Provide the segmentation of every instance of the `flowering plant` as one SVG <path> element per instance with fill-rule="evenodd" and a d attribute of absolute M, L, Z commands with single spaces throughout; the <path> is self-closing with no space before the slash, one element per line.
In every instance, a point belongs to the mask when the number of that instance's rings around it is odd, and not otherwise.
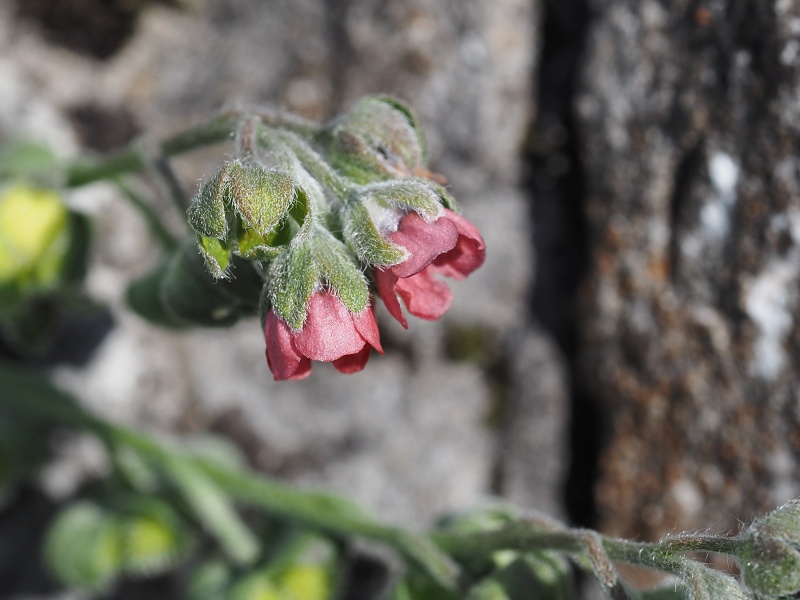
<path fill-rule="evenodd" d="M 190 573 L 187 594 L 192 600 L 330 600 L 344 597 L 341 574 L 356 551 L 352 540 L 365 539 L 388 546 L 403 563 L 380 592 L 388 600 L 480 600 L 565 599 L 573 597 L 572 565 L 594 574 L 607 599 L 682 598 L 701 600 L 790 598 L 800 593 L 800 503 L 793 501 L 746 527 L 739 536 L 683 535 L 648 544 L 609 538 L 592 531 L 572 528 L 498 502 L 449 517 L 422 534 L 384 523 L 344 498 L 290 487 L 248 469 L 229 447 L 200 448 L 159 441 L 94 416 L 43 377 L 0 362 L 0 483 L 8 486 L 26 478 L 47 452 L 38 433 L 56 424 L 96 434 L 112 459 L 113 476 L 98 484 L 94 495 L 69 504 L 53 522 L 44 550 L 52 570 L 65 585 L 105 595 L 123 578 L 157 575 L 179 567 Z M 383 353 L 375 311 L 378 297 L 391 317 L 407 328 L 406 312 L 422 319 L 439 319 L 451 305 L 451 291 L 441 276 L 461 281 L 484 263 L 485 245 L 476 227 L 462 215 L 440 178 L 425 167 L 425 140 L 413 111 L 394 98 L 372 95 L 332 122 L 320 125 L 280 113 L 255 109 L 225 111 L 209 122 L 164 140 L 153 157 L 136 147 L 98 162 L 79 162 L 59 167 L 66 187 L 107 180 L 203 145 L 235 139 L 235 152 L 186 205 L 176 199 L 192 231 L 187 241 L 176 240 L 149 208 L 117 180 L 122 192 L 142 213 L 163 246 L 163 260 L 128 289 L 128 302 L 138 314 L 164 327 L 227 326 L 244 316 L 261 315 L 268 365 L 276 380 L 302 379 L 311 373 L 311 361 L 329 362 L 343 374 L 363 370 L 373 349 Z M 52 173 L 51 161 L 35 169 L 7 160 L 0 163 L 0 332 L 12 344 L 35 303 L 58 307 L 83 276 L 89 230 L 83 218 L 62 206 L 43 172 Z M 654 590 L 631 590 L 619 574 L 617 562 L 659 570 L 672 576 L 667 585 Z M 685 556 L 696 552 L 728 555 L 739 565 L 739 579 Z M 245 503 L 267 514 L 247 520 L 236 503 Z"/>

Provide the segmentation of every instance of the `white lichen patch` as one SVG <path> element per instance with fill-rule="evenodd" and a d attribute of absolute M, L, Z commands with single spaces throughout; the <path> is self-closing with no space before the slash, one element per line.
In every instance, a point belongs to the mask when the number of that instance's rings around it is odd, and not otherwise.
<path fill-rule="evenodd" d="M 787 358 L 784 344 L 793 324 L 793 318 L 789 306 L 789 300 L 793 289 L 798 283 L 798 268 L 794 261 L 783 260 L 772 263 L 752 281 L 746 292 L 744 306 L 748 315 L 758 328 L 759 336 L 755 343 L 751 366 L 757 376 L 771 380 L 777 377 L 786 364 Z"/>
<path fill-rule="evenodd" d="M 731 210 L 736 200 L 736 187 L 738 182 L 740 169 L 736 161 L 729 155 L 723 152 L 715 152 L 710 158 L 708 167 L 709 177 L 713 188 L 716 193 L 701 209 L 700 218 L 702 224 L 707 233 L 716 238 L 724 237 L 730 231 L 730 216 Z"/>

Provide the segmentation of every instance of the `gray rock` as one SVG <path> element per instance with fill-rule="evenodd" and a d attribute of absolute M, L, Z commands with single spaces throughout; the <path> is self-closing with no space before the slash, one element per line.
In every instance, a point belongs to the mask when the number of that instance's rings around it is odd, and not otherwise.
<path fill-rule="evenodd" d="M 601 401 L 613 427 L 601 460 L 602 472 L 597 491 L 603 527 L 614 534 L 650 538 L 669 532 L 708 527 L 730 529 L 800 493 L 800 488 L 788 473 L 798 471 L 798 325 L 800 262 L 798 175 L 796 155 L 798 74 L 796 24 L 800 22 L 797 6 L 789 1 L 761 4 L 625 1 L 592 3 L 598 17 L 591 27 L 577 108 L 587 183 L 587 207 L 594 251 L 594 269 L 585 299 L 583 324 L 583 378 Z"/>

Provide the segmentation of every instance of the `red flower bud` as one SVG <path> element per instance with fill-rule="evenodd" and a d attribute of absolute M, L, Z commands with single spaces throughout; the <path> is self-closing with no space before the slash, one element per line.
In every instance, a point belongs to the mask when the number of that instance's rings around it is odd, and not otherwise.
<path fill-rule="evenodd" d="M 414 212 L 407 213 L 401 220 L 397 231 L 388 236 L 394 243 L 406 249 L 410 256 L 398 265 L 383 269 L 375 269 L 375 277 L 378 291 L 391 315 L 407 329 L 407 322 L 402 312 L 397 296 L 402 298 L 409 312 L 422 319 L 435 320 L 441 317 L 449 308 L 452 297 L 448 286 L 433 275 L 440 274 L 460 281 L 483 264 L 485 257 L 485 244 L 477 229 L 472 223 L 448 209 L 444 209 L 444 214 L 431 224 L 427 222 Z"/>
<path fill-rule="evenodd" d="M 373 308 L 370 304 L 360 313 L 353 315 L 329 289 L 311 295 L 308 302 L 306 319 L 301 330 L 295 331 L 271 309 L 266 316 L 264 330 L 267 346 L 266 351 L 267 361 L 275 380 L 303 379 L 311 373 L 311 360 L 331 362 L 336 369 L 344 373 L 353 373 L 365 368 L 372 347 L 383 354 Z"/>

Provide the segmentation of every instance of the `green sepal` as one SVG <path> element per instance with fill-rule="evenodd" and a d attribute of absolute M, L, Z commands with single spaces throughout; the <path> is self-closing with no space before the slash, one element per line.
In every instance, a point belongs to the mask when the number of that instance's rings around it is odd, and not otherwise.
<path fill-rule="evenodd" d="M 208 237 L 198 234 L 197 239 L 197 247 L 204 260 L 206 268 L 211 276 L 216 279 L 224 278 L 231 258 L 231 250 L 225 241 L 212 237 Z"/>
<path fill-rule="evenodd" d="M 295 186 L 292 177 L 281 171 L 274 169 L 267 170 L 259 163 L 241 163 L 235 162 L 230 164 L 229 188 L 232 204 L 248 229 L 252 229 L 260 238 L 267 238 L 277 227 L 288 211 L 295 197 Z"/>
<path fill-rule="evenodd" d="M 203 236 L 225 240 L 228 230 L 228 225 L 226 215 L 226 204 L 228 203 L 230 162 L 222 168 L 209 180 L 201 186 L 187 211 L 187 221 L 194 231 Z"/>
<path fill-rule="evenodd" d="M 320 272 L 311 248 L 307 242 L 303 241 L 294 244 L 271 263 L 270 268 L 270 288 L 269 297 L 270 305 L 275 314 L 289 324 L 292 329 L 301 330 L 305 320 L 308 301 L 319 278 Z"/>
<path fill-rule="evenodd" d="M 118 521 L 114 516 L 92 503 L 84 501 L 69 506 L 60 513 L 50 527 L 45 544 L 45 557 L 50 569 L 64 584 L 70 587 L 98 591 L 105 591 L 122 571 L 122 543 Z"/>
<path fill-rule="evenodd" d="M 442 214 L 442 205 L 439 190 L 440 186 L 429 180 L 418 178 L 404 178 L 370 184 L 361 188 L 359 192 L 359 196 L 363 202 L 376 202 L 380 205 L 388 205 L 406 210 L 411 209 L 427 220 L 432 222 Z"/>
<path fill-rule="evenodd" d="M 336 293 L 346 308 L 353 314 L 358 314 L 365 309 L 369 301 L 369 289 L 367 281 L 362 271 L 350 256 L 344 244 L 326 232 L 313 237 L 313 241 L 309 242 L 313 250 L 313 257 L 322 277 Z"/>
<path fill-rule="evenodd" d="M 405 250 L 381 235 L 371 218 L 367 209 L 361 202 L 356 200 L 349 203 L 343 211 L 343 231 L 345 240 L 349 243 L 360 260 L 369 265 L 390 266 L 402 262 L 406 255 Z"/>
<path fill-rule="evenodd" d="M 461 213 L 461 209 L 456 200 L 444 186 L 436 182 L 428 180 L 425 180 L 430 187 L 438 196 L 440 203 L 446 208 L 454 212 L 459 214 Z"/>

